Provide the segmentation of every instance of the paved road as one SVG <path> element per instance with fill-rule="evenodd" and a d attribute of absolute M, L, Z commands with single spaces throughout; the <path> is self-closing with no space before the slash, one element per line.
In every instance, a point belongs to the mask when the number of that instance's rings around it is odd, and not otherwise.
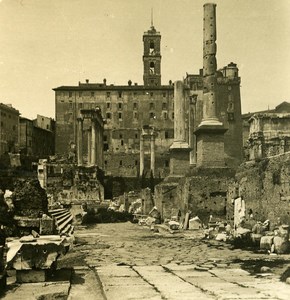
<path fill-rule="evenodd" d="M 154 300 L 160 299 L 185 300 L 224 299 L 222 300 L 241 299 L 272 299 L 289 300 L 290 292 L 290 285 L 280 282 L 278 278 L 270 274 L 264 277 L 252 277 L 249 272 L 236 268 L 214 267 L 208 270 L 202 269 L 194 265 L 185 265 L 170 264 L 162 266 L 121 266 L 111 265 L 90 269 L 78 269 L 75 275 L 84 278 L 90 274 L 91 278 L 84 282 L 82 292 L 77 285 L 72 285 L 69 299 L 84 299 L 133 300 L 139 299 Z M 93 285 L 100 292 L 96 295 L 89 291 Z"/>
<path fill-rule="evenodd" d="M 199 300 L 208 299 L 263 299 L 290 300 L 290 285 L 280 280 L 282 275 L 288 270 L 290 277 L 290 255 L 271 256 L 250 250 L 235 249 L 230 245 L 216 241 L 202 240 L 203 233 L 186 231 L 173 234 L 164 232 L 160 233 L 155 233 L 144 227 L 129 223 L 119 223 L 117 224 L 100 224 L 89 227 L 78 227 L 75 233 L 76 241 L 74 248 L 64 257 L 59 262 L 59 267 L 73 268 L 74 272 L 53 283 L 28 284 L 19 286 L 14 284 L 10 285 L 4 299 L 42 299 L 98 300 L 157 299 L 176 299 L 180 300 L 195 299 Z M 262 266 L 269 267 L 267 273 L 260 272 Z"/>

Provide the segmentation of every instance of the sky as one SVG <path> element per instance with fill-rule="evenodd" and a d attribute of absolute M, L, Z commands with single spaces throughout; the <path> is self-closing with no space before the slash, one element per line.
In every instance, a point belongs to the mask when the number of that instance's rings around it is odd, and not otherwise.
<path fill-rule="evenodd" d="M 209 1 L 195 0 L 37 0 L 0 0 L 0 103 L 11 104 L 25 117 L 35 118 L 37 114 L 55 118 L 54 93 L 53 88 L 64 85 L 78 85 L 78 81 L 102 82 L 105 77 L 108 84 L 127 84 L 129 79 L 143 85 L 143 66 L 142 59 L 143 51 L 142 36 L 151 26 L 151 8 L 153 8 L 153 20 L 155 28 L 161 33 L 161 72 L 162 84 L 168 84 L 168 80 L 181 80 L 187 74 L 197 74 L 202 66 L 202 48 L 203 4 Z M 290 101 L 290 0 L 216 0 L 217 8 L 217 55 L 218 69 L 233 61 L 238 64 L 241 81 L 241 97 L 243 113 L 251 112 L 273 108 L 284 101 Z"/>

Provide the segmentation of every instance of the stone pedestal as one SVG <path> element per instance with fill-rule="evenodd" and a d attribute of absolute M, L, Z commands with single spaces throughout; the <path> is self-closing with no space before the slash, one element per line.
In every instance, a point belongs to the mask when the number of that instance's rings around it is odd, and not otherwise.
<path fill-rule="evenodd" d="M 170 150 L 170 176 L 184 176 L 189 167 L 189 152 L 192 150 L 186 142 L 175 142 L 171 145 Z"/>
<path fill-rule="evenodd" d="M 197 167 L 214 168 L 225 167 L 224 146 L 224 134 L 226 130 L 223 126 L 209 125 L 203 125 L 199 126 L 195 132 L 197 141 L 197 160 L 196 165 Z"/>

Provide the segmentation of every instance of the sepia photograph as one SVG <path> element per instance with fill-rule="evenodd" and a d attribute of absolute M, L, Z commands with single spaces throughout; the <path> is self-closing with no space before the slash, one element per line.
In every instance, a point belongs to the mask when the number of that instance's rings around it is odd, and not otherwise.
<path fill-rule="evenodd" d="M 0 300 L 185 300 L 290 300 L 290 9 L 289 0 L 62 0 L 0 0 Z"/>

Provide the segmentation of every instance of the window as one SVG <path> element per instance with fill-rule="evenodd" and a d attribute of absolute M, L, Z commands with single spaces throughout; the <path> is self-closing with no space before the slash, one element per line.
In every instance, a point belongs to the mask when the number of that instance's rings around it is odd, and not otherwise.
<path fill-rule="evenodd" d="M 169 138 L 169 134 L 168 131 L 165 131 L 165 139 L 168 139 Z"/>
<path fill-rule="evenodd" d="M 154 62 L 150 62 L 149 69 L 149 73 L 151 74 L 155 74 L 155 63 Z"/>
<path fill-rule="evenodd" d="M 14 132 L 16 130 L 16 126 L 14 124 L 12 128 L 13 130 Z"/>
<path fill-rule="evenodd" d="M 153 95 L 153 92 L 150 92 L 150 96 L 152 99 Z"/>
<path fill-rule="evenodd" d="M 106 113 L 106 117 L 107 119 L 111 119 L 111 113 Z"/>
<path fill-rule="evenodd" d="M 154 109 L 154 103 L 151 102 L 149 106 L 149 109 L 152 110 Z"/>
<path fill-rule="evenodd" d="M 49 129 L 49 125 L 46 125 L 46 129 Z"/>
<path fill-rule="evenodd" d="M 73 103 L 69 103 L 69 108 L 72 109 L 73 107 Z"/>
<path fill-rule="evenodd" d="M 82 108 L 83 107 L 83 103 L 79 103 L 79 108 Z"/>
<path fill-rule="evenodd" d="M 109 99 L 110 96 L 110 92 L 107 92 L 106 94 Z"/>
<path fill-rule="evenodd" d="M 138 134 L 135 134 L 135 139 L 138 139 Z"/>
<path fill-rule="evenodd" d="M 118 109 L 122 109 L 122 103 L 118 103 Z"/>
<path fill-rule="evenodd" d="M 152 112 L 151 111 L 149 115 L 150 119 L 155 119 L 155 114 Z"/>
<path fill-rule="evenodd" d="M 119 138 L 122 139 L 123 137 L 123 135 L 121 134 L 119 134 Z"/>
<path fill-rule="evenodd" d="M 4 127 L 3 124 L 2 120 L 1 123 L 1 127 Z"/>
<path fill-rule="evenodd" d="M 119 98 L 122 98 L 122 92 L 120 90 L 118 93 Z"/>
<path fill-rule="evenodd" d="M 139 165 L 138 164 L 138 160 L 135 160 L 135 166 Z"/>
<path fill-rule="evenodd" d="M 133 94 L 135 98 L 137 96 L 137 92 L 135 92 Z"/>
<path fill-rule="evenodd" d="M 79 95 L 79 97 L 82 97 L 82 92 L 80 90 Z"/>
<path fill-rule="evenodd" d="M 152 41 L 150 41 L 149 49 L 149 53 L 150 55 L 154 55 L 154 50 L 155 46 L 154 48 L 154 42 Z"/>
<path fill-rule="evenodd" d="M 123 164 L 122 160 L 119 161 L 119 166 L 122 166 Z"/>
<path fill-rule="evenodd" d="M 106 142 L 107 140 L 107 135 L 104 135 L 103 137 L 103 141 Z"/>
<path fill-rule="evenodd" d="M 104 161 L 105 166 L 107 166 L 107 160 Z"/>
<path fill-rule="evenodd" d="M 136 112 L 134 112 L 133 117 L 134 119 L 138 119 L 138 113 Z"/>
<path fill-rule="evenodd" d="M 166 92 L 163 92 L 163 96 L 165 99 L 166 95 Z"/>
<path fill-rule="evenodd" d="M 93 92 L 91 92 L 91 97 L 94 97 L 95 95 L 95 93 Z"/>
<path fill-rule="evenodd" d="M 73 97 L 72 96 L 72 92 L 69 92 L 69 98 Z"/>
<path fill-rule="evenodd" d="M 109 146 L 108 143 L 104 143 L 103 145 L 103 149 L 104 151 L 108 151 L 109 150 Z"/>
<path fill-rule="evenodd" d="M 162 110 L 166 110 L 167 108 L 167 103 L 164 103 L 163 101 L 162 106 Z"/>
<path fill-rule="evenodd" d="M 119 120 L 123 119 L 122 118 L 122 113 L 120 112 L 119 111 L 118 116 Z"/>
<path fill-rule="evenodd" d="M 165 120 L 168 119 L 168 115 L 167 112 L 163 112 L 163 117 Z"/>
<path fill-rule="evenodd" d="M 122 139 L 121 141 L 121 146 L 125 145 L 124 144 L 124 141 Z"/>
<path fill-rule="evenodd" d="M 169 161 L 167 160 L 164 161 L 164 166 L 167 167 L 169 167 Z"/>
<path fill-rule="evenodd" d="M 106 105 L 107 109 L 110 109 L 111 107 L 111 103 L 107 102 Z"/>
<path fill-rule="evenodd" d="M 172 112 L 172 119 L 174 119 L 174 112 Z"/>
<path fill-rule="evenodd" d="M 133 108 L 135 111 L 138 107 L 137 103 L 135 101 L 133 104 Z"/>

